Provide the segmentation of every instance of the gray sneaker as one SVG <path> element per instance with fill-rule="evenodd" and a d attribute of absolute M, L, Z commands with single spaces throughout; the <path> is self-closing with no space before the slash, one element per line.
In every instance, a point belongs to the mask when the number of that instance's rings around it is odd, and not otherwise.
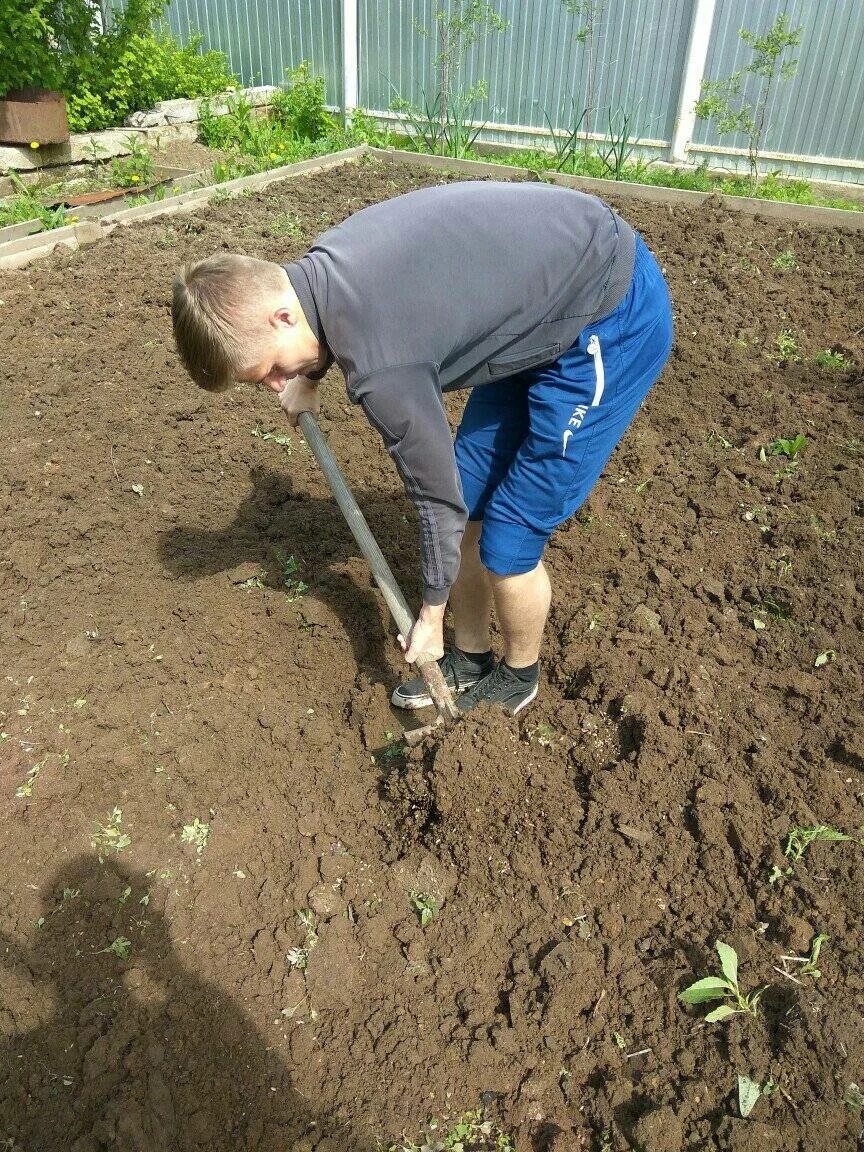
<path fill-rule="evenodd" d="M 501 705 L 507 713 L 514 716 L 534 700 L 538 693 L 539 679 L 528 683 L 516 676 L 502 660 L 458 700 L 458 709 L 463 712 L 468 712 L 481 703 L 487 703 Z"/>
<path fill-rule="evenodd" d="M 448 650 L 438 662 L 446 682 L 452 693 L 457 695 L 470 689 L 491 672 L 495 667 L 495 659 L 491 656 L 484 660 L 479 661 L 456 648 Z M 418 676 L 398 686 L 391 695 L 391 703 L 399 708 L 411 710 L 431 706 L 433 702 L 423 678 Z"/>

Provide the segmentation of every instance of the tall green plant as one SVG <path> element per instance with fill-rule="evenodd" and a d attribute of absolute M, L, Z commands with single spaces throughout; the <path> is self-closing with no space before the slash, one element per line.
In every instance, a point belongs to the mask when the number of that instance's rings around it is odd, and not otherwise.
<path fill-rule="evenodd" d="M 605 0 L 561 0 L 566 12 L 584 21 L 575 34 L 575 40 L 583 49 L 587 62 L 584 100 L 582 116 L 585 124 L 585 132 L 584 149 L 586 153 L 590 147 L 589 137 L 593 130 L 599 56 L 599 32 L 601 28 L 606 5 Z"/>
<path fill-rule="evenodd" d="M 487 96 L 487 86 L 482 78 L 466 89 L 461 82 L 461 74 L 467 52 L 481 37 L 490 33 L 507 31 L 509 24 L 491 5 L 480 0 L 453 0 L 452 4 L 437 3 L 434 12 L 437 40 L 435 67 L 438 83 L 438 91 L 430 98 L 424 88 L 422 110 L 416 108 L 398 93 L 390 107 L 403 117 L 403 123 L 426 149 L 443 155 L 462 156 L 471 146 L 484 126 L 472 128 L 470 124 L 472 107 Z M 430 30 L 415 24 L 416 31 L 422 36 L 430 36 Z"/>
<path fill-rule="evenodd" d="M 0 99 L 13 89 L 30 86 L 54 89 L 61 85 L 64 73 L 63 62 L 64 47 L 72 34 L 74 52 L 80 46 L 74 31 L 82 22 L 88 26 L 93 17 L 93 8 L 84 0 L 3 0 L 0 10 Z"/>
<path fill-rule="evenodd" d="M 741 39 L 752 49 L 753 57 L 748 65 L 724 79 L 703 81 L 700 97 L 695 106 L 696 117 L 709 121 L 713 120 L 719 135 L 742 132 L 748 136 L 748 155 L 751 187 L 755 189 L 759 178 L 758 161 L 765 130 L 770 97 L 776 82 L 790 79 L 797 71 L 798 60 L 780 60 L 787 50 L 801 45 L 802 27 L 791 29 L 788 13 L 781 13 L 771 28 L 762 37 L 742 27 L 739 32 Z M 755 102 L 740 101 L 742 85 L 748 76 L 755 76 L 760 82 Z"/>

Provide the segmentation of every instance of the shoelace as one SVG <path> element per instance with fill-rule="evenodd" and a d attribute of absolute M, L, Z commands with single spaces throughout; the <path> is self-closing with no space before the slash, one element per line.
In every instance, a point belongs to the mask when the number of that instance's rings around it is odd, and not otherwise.
<path fill-rule="evenodd" d="M 452 674 L 456 688 L 459 689 L 462 682 L 459 665 L 459 653 L 449 649 L 441 663 L 442 672 L 446 678 L 448 673 Z M 471 670 L 477 675 L 482 676 L 482 672 L 478 667 Z M 470 678 L 470 671 L 465 679 Z"/>
<path fill-rule="evenodd" d="M 509 673 L 502 661 L 498 663 L 492 673 L 479 681 L 477 685 L 471 690 L 471 694 L 476 696 L 478 700 L 485 700 L 495 695 L 499 688 L 506 683 L 512 683 L 515 679 Z"/>

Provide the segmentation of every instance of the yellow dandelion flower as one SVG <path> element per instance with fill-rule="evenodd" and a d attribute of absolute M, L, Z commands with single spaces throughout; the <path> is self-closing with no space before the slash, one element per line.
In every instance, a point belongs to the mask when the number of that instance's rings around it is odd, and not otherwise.
<path fill-rule="evenodd" d="M 40 145 L 38 141 L 31 141 L 30 144 L 30 148 L 33 149 L 37 149 L 41 146 Z"/>
<path fill-rule="evenodd" d="M 270 160 L 271 159 L 277 159 L 278 157 L 277 153 L 272 151 L 269 155 Z"/>
<path fill-rule="evenodd" d="M 130 179 L 132 183 L 135 183 L 139 182 L 140 178 L 138 175 L 131 175 Z"/>

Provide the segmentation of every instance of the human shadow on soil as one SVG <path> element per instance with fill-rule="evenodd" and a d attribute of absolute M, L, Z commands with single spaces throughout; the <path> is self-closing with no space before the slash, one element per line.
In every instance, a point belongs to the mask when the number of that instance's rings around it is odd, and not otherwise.
<path fill-rule="evenodd" d="M 289 1070 L 242 1011 L 219 986 L 192 973 L 174 949 L 168 922 L 159 909 L 166 896 L 165 887 L 132 868 L 82 855 L 54 873 L 42 894 L 42 915 L 33 927 L 31 945 L 22 947 L 0 936 L 0 986 L 18 991 L 0 1007 L 0 1147 L 47 1152 L 99 1152 L 110 1147 L 125 1152 L 249 1152 L 265 1148 L 292 1148 L 300 1138 L 310 1150 L 325 1136 L 328 1148 L 347 1152 L 371 1152 L 372 1144 L 336 1121 L 316 1113 L 293 1089 Z"/>
<path fill-rule="evenodd" d="M 252 489 L 239 505 L 233 523 L 220 531 L 178 526 L 161 534 L 159 545 L 161 563 L 178 578 L 191 579 L 234 569 L 245 562 L 257 563 L 264 572 L 267 586 L 283 588 L 284 561 L 293 556 L 298 563 L 297 577 L 310 586 L 303 599 L 324 601 L 341 622 L 353 648 L 356 665 L 380 679 L 392 679 L 393 672 L 385 654 L 385 641 L 378 604 L 372 586 L 361 588 L 349 575 L 334 571 L 334 567 L 361 554 L 334 500 L 311 497 L 303 488 L 296 490 L 291 478 L 265 469 L 252 469 Z M 355 496 L 410 604 L 418 566 L 404 542 L 416 534 L 404 521 L 411 504 L 397 492 L 355 492 Z"/>

